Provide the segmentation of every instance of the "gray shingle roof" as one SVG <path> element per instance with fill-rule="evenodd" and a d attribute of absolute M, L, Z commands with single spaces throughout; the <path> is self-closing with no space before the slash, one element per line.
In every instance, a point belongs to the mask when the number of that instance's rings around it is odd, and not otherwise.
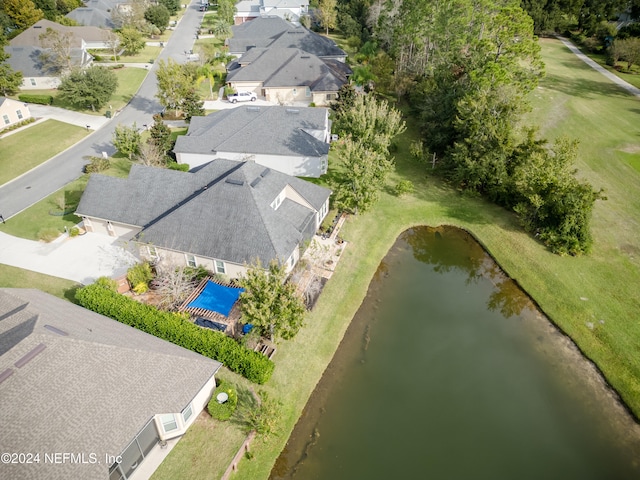
<path fill-rule="evenodd" d="M 76 9 L 67 14 L 66 16 L 73 19 L 82 25 L 101 27 L 114 28 L 115 25 L 111 18 L 111 12 L 117 8 L 118 4 L 125 3 L 130 3 L 126 0 L 84 0 L 84 6 Z"/>
<path fill-rule="evenodd" d="M 342 63 L 321 59 L 316 56 L 295 48 L 271 48 L 261 49 L 257 48 L 249 51 L 236 63 L 230 65 L 227 77 L 227 82 L 260 82 L 266 87 L 309 87 L 313 91 L 338 91 L 342 85 L 346 83 L 351 72 L 350 67 L 344 63 L 342 68 L 335 68 L 335 63 Z"/>
<path fill-rule="evenodd" d="M 81 47 L 81 40 L 88 42 L 99 42 L 105 40 L 106 30 L 92 26 L 66 26 L 44 19 L 39 21 L 18 35 L 8 43 L 12 46 L 31 46 L 42 47 L 44 46 L 40 38 L 41 35 L 46 34 L 47 29 L 51 29 L 61 34 L 69 33 L 73 35 L 73 47 Z"/>
<path fill-rule="evenodd" d="M 34 77 L 53 76 L 57 73 L 50 70 L 50 67 L 45 68 L 40 57 L 43 52 L 39 47 L 17 46 L 5 46 L 4 51 L 11 56 L 6 60 L 13 70 L 22 72 L 24 77 Z M 84 57 L 85 58 L 82 48 L 75 48 L 71 50 L 71 64 L 81 66 Z M 88 58 L 92 58 L 91 56 L 87 54 Z"/>
<path fill-rule="evenodd" d="M 213 151 L 246 154 L 264 154 L 290 156 L 307 156 L 318 157 L 328 154 L 330 144 L 307 133 L 312 130 L 325 130 L 328 112 L 326 108 L 309 108 L 303 107 L 295 108 L 279 106 L 250 106 L 217 111 L 205 117 L 193 117 L 187 135 L 178 137 L 174 150 L 177 153 L 194 153 L 209 154 Z M 277 136 L 273 131 L 277 128 Z"/>
<path fill-rule="evenodd" d="M 346 58 L 346 53 L 341 49 L 330 39 L 309 30 L 303 26 L 296 26 L 279 17 L 269 16 L 257 18 L 232 28 L 233 36 L 228 40 L 229 52 L 241 54 L 252 48 L 297 48 L 322 58 Z"/>
<path fill-rule="evenodd" d="M 128 179 L 109 178 L 92 174 L 76 212 L 80 216 L 97 217 L 144 227 L 138 237 L 139 241 L 160 247 L 240 264 L 253 262 L 258 257 L 264 266 L 272 260 L 286 260 L 304 237 L 299 228 L 301 213 L 287 208 L 275 210 L 270 206 L 281 191 L 288 185 L 304 198 L 315 210 L 319 210 L 331 193 L 327 189 L 251 162 L 242 162 L 219 159 L 205 165 L 195 172 L 181 172 L 134 165 Z"/>
<path fill-rule="evenodd" d="M 107 480 L 109 465 L 104 463 L 105 454 L 118 455 L 153 415 L 163 413 L 176 413 L 182 411 L 221 365 L 217 362 L 37 290 L 0 289 L 0 373 L 9 369 L 14 373 L 0 384 L 0 421 L 2 425 L 2 451 L 51 453 L 55 452 L 96 453 L 103 464 L 45 464 L 43 457 L 40 464 L 26 465 L 0 465 L 0 478 L 59 479 L 78 478 Z M 40 344 L 45 346 L 44 350 L 19 369 L 15 364 Z M 67 336 L 56 333 L 55 329 L 67 332 Z"/>

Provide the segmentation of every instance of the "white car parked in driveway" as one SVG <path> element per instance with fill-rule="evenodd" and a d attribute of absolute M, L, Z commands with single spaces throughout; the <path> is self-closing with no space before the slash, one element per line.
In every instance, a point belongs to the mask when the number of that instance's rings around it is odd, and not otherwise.
<path fill-rule="evenodd" d="M 237 92 L 227 96 L 228 102 L 235 103 L 245 101 L 252 101 L 252 102 L 257 100 L 257 94 L 253 92 Z"/>

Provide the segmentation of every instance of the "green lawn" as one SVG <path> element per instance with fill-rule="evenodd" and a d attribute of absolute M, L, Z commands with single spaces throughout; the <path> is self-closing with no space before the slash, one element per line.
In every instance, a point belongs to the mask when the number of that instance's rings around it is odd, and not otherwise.
<path fill-rule="evenodd" d="M 587 51 L 587 49 L 581 47 L 582 52 L 612 73 L 636 87 L 640 89 L 640 65 L 633 65 L 630 71 L 627 70 L 627 62 L 618 61 L 615 68 L 606 64 L 606 55 L 599 53 L 591 53 Z"/>
<path fill-rule="evenodd" d="M 84 113 L 103 116 L 107 110 L 117 111 L 125 106 L 137 92 L 148 71 L 146 68 L 127 67 L 113 70 L 118 78 L 118 86 L 110 101 L 99 110 L 93 111 L 89 109 L 85 110 L 81 110 L 58 98 L 59 91 L 57 89 L 41 90 L 31 90 L 27 92 L 31 94 L 49 95 L 53 96 L 53 106 Z"/>
<path fill-rule="evenodd" d="M 609 200 L 597 203 L 593 221 L 595 243 L 593 255 L 577 258 L 555 256 L 520 228 L 514 215 L 482 200 L 459 194 L 428 174 L 428 167 L 409 160 L 408 147 L 416 132 L 412 125 L 398 142 L 397 171 L 389 182 L 390 187 L 401 179 L 411 179 L 416 187 L 416 194 L 398 198 L 385 192 L 373 211 L 348 220 L 343 230 L 345 239 L 349 242 L 335 273 L 296 339 L 279 345 L 274 376 L 264 388 L 286 405 L 280 435 L 252 443 L 253 459 L 243 459 L 235 479 L 266 479 L 277 456 L 284 446 L 307 400 L 338 345 L 351 319 L 360 305 L 379 263 L 401 232 L 414 225 L 456 225 L 469 230 L 494 257 L 511 277 L 515 278 L 558 326 L 572 337 L 586 355 L 596 362 L 636 416 L 640 416 L 640 333 L 638 286 L 640 282 L 640 225 L 637 220 L 640 209 L 640 175 L 628 163 L 637 161 L 640 142 L 640 124 L 637 120 L 640 101 L 619 91 L 554 40 L 541 40 L 548 76 L 533 96 L 535 107 L 530 119 L 542 122 L 544 135 L 569 134 L 582 140 L 578 171 L 597 187 L 605 187 Z M 215 428 L 216 422 L 210 420 L 191 428 L 188 435 L 198 439 L 208 438 L 206 449 L 229 457 L 213 466 L 211 460 L 199 454 L 204 444 L 196 442 L 181 444 L 169 456 L 153 476 L 154 480 L 175 478 L 175 471 L 184 479 L 220 478 L 231 457 L 226 435 L 206 435 L 207 429 Z M 232 381 L 244 386 L 244 380 L 233 377 Z"/>
<path fill-rule="evenodd" d="M 75 290 L 82 286 L 72 281 L 6 265 L 0 263 L 0 287 L 5 288 L 34 288 L 51 294 L 57 297 L 71 301 L 74 301 Z"/>
<path fill-rule="evenodd" d="M 54 228 L 62 233 L 65 227 L 70 228 L 79 223 L 80 218 L 72 213 L 62 214 L 61 205 L 66 205 L 65 211 L 73 211 L 79 202 L 88 180 L 88 175 L 85 175 L 74 181 L 13 217 L 5 224 L 0 224 L 0 231 L 18 237 L 34 240 L 39 240 L 39 232 L 45 229 Z M 128 175 L 131 163 L 127 158 L 115 158 L 111 160 L 112 166 L 104 173 L 110 175 L 124 177 Z"/>
<path fill-rule="evenodd" d="M 158 57 L 162 50 L 162 47 L 156 46 L 152 46 L 146 45 L 145 48 L 138 53 L 134 55 L 122 56 L 119 58 L 118 63 L 152 63 Z M 162 41 L 158 39 L 153 41 Z"/>
<path fill-rule="evenodd" d="M 53 120 L 46 121 L 0 139 L 0 185 L 5 183 L 34 168 L 83 139 L 89 132 L 84 128 Z"/>

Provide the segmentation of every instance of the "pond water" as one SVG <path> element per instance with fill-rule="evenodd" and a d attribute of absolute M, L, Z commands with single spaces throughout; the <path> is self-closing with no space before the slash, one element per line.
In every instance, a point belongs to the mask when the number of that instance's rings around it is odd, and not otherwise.
<path fill-rule="evenodd" d="M 516 479 L 611 480 L 640 478 L 640 429 L 591 365 L 583 359 L 571 341 L 556 330 L 514 282 L 507 278 L 472 237 L 460 229 L 419 227 L 404 232 L 381 263 L 364 300 L 333 359 L 309 401 L 271 475 L 271 479 L 331 480 L 420 478 L 445 479 Z"/>

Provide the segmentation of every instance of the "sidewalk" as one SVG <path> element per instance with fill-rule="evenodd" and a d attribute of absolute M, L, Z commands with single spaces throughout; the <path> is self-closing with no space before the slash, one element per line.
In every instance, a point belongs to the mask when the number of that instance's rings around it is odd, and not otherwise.
<path fill-rule="evenodd" d="M 84 284 L 92 283 L 98 278 L 102 276 L 114 277 L 122 274 L 132 265 L 138 261 L 134 255 L 123 247 L 123 242 L 108 236 L 95 233 L 91 233 L 71 238 L 67 234 L 63 234 L 51 243 L 37 242 L 16 237 L 0 232 L 0 263 L 54 276 L 64 278 Z"/>
<path fill-rule="evenodd" d="M 616 75 L 612 73 L 598 64 L 590 58 L 581 52 L 579 48 L 574 45 L 570 40 L 556 34 L 556 38 L 560 40 L 567 48 L 588 65 L 609 79 L 623 88 L 636 97 L 640 97 L 640 89 L 630 84 Z"/>
<path fill-rule="evenodd" d="M 33 117 L 41 117 L 54 119 L 63 122 L 83 127 L 89 127 L 90 130 L 96 130 L 98 129 L 110 121 L 106 116 L 85 114 L 47 105 L 29 104 L 29 109 Z"/>

